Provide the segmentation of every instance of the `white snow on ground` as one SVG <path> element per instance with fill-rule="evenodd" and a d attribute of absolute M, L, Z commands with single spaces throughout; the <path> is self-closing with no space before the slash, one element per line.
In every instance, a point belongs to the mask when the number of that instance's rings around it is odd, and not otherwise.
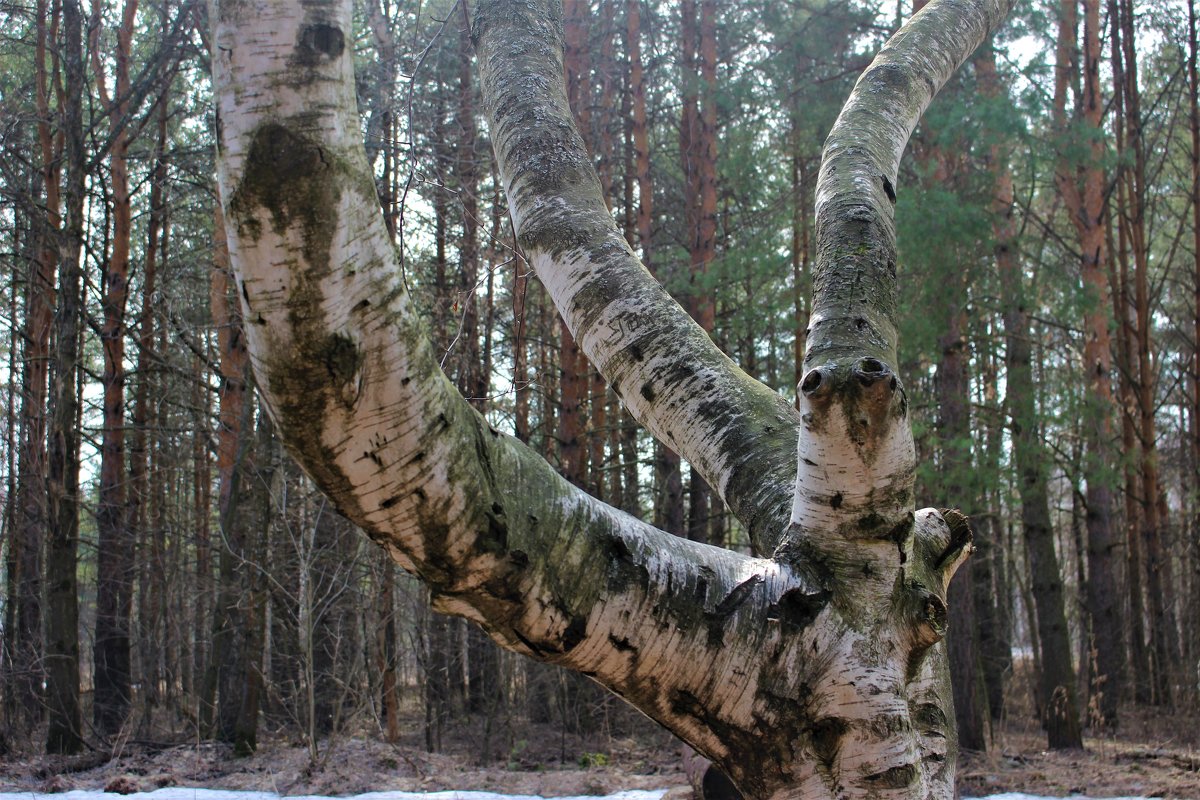
<path fill-rule="evenodd" d="M 313 795 L 288 795 L 284 800 L 544 800 L 538 797 L 525 795 L 506 795 L 475 791 L 447 791 L 424 793 L 385 791 L 336 798 Z M 173 787 L 125 795 L 123 800 L 282 800 L 280 796 L 273 793 Z M 122 796 L 94 790 L 73 790 L 56 794 L 42 794 L 30 792 L 14 793 L 0 793 L 0 800 L 115 800 Z M 604 797 L 565 797 L 552 800 L 660 800 L 667 790 L 634 790 L 615 793 Z M 1052 800 L 1056 799 L 1018 793 L 1006 793 L 988 796 L 976 800 Z M 1147 798 L 1123 797 L 1103 800 L 1147 800 Z M 1092 800 L 1086 796 L 1072 795 L 1069 800 Z"/>

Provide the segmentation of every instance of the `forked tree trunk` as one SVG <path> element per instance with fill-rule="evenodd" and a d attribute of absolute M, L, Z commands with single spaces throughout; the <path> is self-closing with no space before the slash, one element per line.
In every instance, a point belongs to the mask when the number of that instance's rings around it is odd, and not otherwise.
<path fill-rule="evenodd" d="M 912 20 L 867 70 L 830 135 L 818 188 L 816 290 L 800 411 L 734 366 L 638 262 L 613 221 L 571 114 L 563 81 L 562 13 L 555 3 L 477 3 L 474 29 L 485 105 L 519 241 L 580 345 L 640 422 L 687 459 L 745 526 L 761 559 L 679 539 L 593 499 L 561 478 L 534 452 L 492 428 L 448 383 L 402 285 L 361 144 L 354 101 L 349 3 L 227 0 L 214 14 L 221 151 L 220 179 L 250 344 L 263 396 L 289 448 L 341 511 L 430 586 L 435 608 L 471 619 L 508 649 L 585 673 L 630 701 L 725 770 L 746 795 L 758 798 L 952 797 L 955 752 L 943 645 L 946 584 L 971 547 L 967 530 L 913 504 L 914 449 L 896 363 L 895 178 L 904 144 L 936 88 L 1003 17 L 1008 3 L 936 3 Z"/>

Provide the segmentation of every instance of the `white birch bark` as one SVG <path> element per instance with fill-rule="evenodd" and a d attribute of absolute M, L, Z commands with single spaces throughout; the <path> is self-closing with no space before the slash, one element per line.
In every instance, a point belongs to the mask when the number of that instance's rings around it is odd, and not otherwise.
<path fill-rule="evenodd" d="M 577 339 L 637 417 L 696 466 L 750 530 L 761 559 L 671 537 L 584 494 L 512 438 L 491 429 L 444 378 L 405 293 L 362 146 L 351 65 L 349 0 L 221 0 L 213 12 L 220 186 L 252 360 L 263 398 L 291 452 L 345 515 L 431 587 L 436 607 L 478 622 L 502 647 L 583 671 L 627 699 L 718 764 L 748 796 L 759 798 L 952 797 L 953 728 L 943 650 L 946 584 L 969 549 L 964 527 L 932 510 L 913 511 L 913 454 L 903 391 L 895 377 L 894 252 L 890 199 L 899 152 L 930 95 L 1001 16 L 998 5 L 952 0 L 930 6 L 938 36 L 916 18 L 883 53 L 855 95 L 833 135 L 820 189 L 822 249 L 801 412 L 738 370 L 650 277 L 617 233 L 565 103 L 560 9 L 554 2 L 481 1 L 474 24 L 485 101 L 518 235 Z M 849 126 L 873 126 L 881 108 L 885 129 L 864 147 L 843 144 Z"/>

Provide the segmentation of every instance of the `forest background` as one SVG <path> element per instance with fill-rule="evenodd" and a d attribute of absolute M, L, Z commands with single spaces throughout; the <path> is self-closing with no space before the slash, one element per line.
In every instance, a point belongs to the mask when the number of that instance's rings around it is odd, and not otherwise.
<path fill-rule="evenodd" d="M 3 302 L 0 534 L 0 753 L 107 751 L 117 742 L 223 741 L 245 755 L 266 735 L 302 741 L 314 763 L 327 736 L 364 732 L 393 742 L 418 724 L 425 749 L 438 751 L 448 730 L 472 727 L 478 761 L 508 760 L 534 724 L 576 734 L 642 727 L 588 681 L 501 652 L 470 626 L 432 613 L 422 590 L 335 512 L 285 455 L 256 400 L 215 196 L 207 7 L 197 0 L 2 0 L 0 13 L 0 298 Z M 1021 677 L 1052 748 L 1078 747 L 1084 731 L 1109 736 L 1144 707 L 1171 714 L 1200 708 L 1200 125 L 1193 2 L 1029 2 L 960 71 L 924 118 L 901 169 L 897 205 L 903 296 L 901 365 L 916 423 L 920 496 L 961 498 L 979 549 L 952 585 L 950 642 L 963 747 L 986 752 Z M 568 90 L 617 224 L 656 275 L 744 371 L 793 398 L 807 325 L 815 178 L 823 139 L 859 71 L 913 7 L 845 1 L 565 0 Z M 365 0 L 355 46 L 362 127 L 382 209 L 449 376 L 494 425 L 532 444 L 574 484 L 677 535 L 748 551 L 745 534 L 688 464 L 640 430 L 575 345 L 515 244 L 479 104 L 465 1 Z"/>

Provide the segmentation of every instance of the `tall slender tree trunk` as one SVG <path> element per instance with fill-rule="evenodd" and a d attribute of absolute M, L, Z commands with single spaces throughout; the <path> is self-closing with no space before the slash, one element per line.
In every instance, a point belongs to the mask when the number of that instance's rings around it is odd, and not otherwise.
<path fill-rule="evenodd" d="M 443 730 L 457 710 L 462 688 L 460 677 L 462 664 L 461 639 L 453 634 L 461 632 L 456 622 L 431 610 L 426 618 L 424 655 L 425 659 L 426 690 L 424 694 L 426 747 L 430 752 L 441 751 Z M 435 293 L 433 342 L 449 371 L 459 366 L 458 355 L 449 351 L 456 336 L 463 335 L 459 328 L 459 317 L 453 313 L 458 307 L 451 284 L 449 253 L 450 209 L 449 193 L 443 189 L 435 189 L 433 200 L 434 216 L 434 284 Z M 442 171 L 448 172 L 458 168 L 447 145 L 451 137 L 444 125 L 443 92 L 439 91 L 435 114 L 435 140 L 441 144 L 434 149 Z"/>
<path fill-rule="evenodd" d="M 1115 577 L 1115 550 L 1120 546 L 1111 521 L 1112 496 L 1106 472 L 1109 461 L 1112 399 L 1110 339 L 1108 329 L 1108 296 L 1105 212 L 1102 127 L 1104 110 L 1100 95 L 1099 0 L 1084 0 L 1083 79 L 1080 125 L 1090 131 L 1087 160 L 1082 166 L 1061 163 L 1055 182 L 1075 228 L 1082 255 L 1081 274 L 1087 301 L 1084 323 L 1085 334 L 1084 357 L 1088 417 L 1085 465 L 1089 569 L 1088 604 L 1095 634 L 1105 639 L 1108 633 L 1124 630 Z M 1064 0 L 1061 10 L 1055 89 L 1055 118 L 1060 131 L 1066 131 L 1066 95 L 1072 72 L 1078 18 L 1074 4 Z M 1098 663 L 1098 673 L 1113 681 L 1118 681 L 1125 651 L 1119 636 L 1109 637 L 1105 655 L 1107 663 Z M 1082 185 L 1075 175 L 1082 174 Z"/>
<path fill-rule="evenodd" d="M 976 610 L 980 613 L 980 655 L 990 718 L 997 721 L 1003 714 L 1005 676 L 1011 664 L 1011 647 L 1008 616 L 1010 605 L 1003 559 L 1005 548 L 1001 546 L 999 513 L 988 519 L 989 535 L 982 537 L 986 544 L 973 562 L 982 584 L 984 573 L 989 577 L 985 586 L 976 586 L 977 596 L 990 595 L 990 602 L 976 602 Z M 1008 160 L 1009 150 L 998 140 L 989 145 L 987 161 L 992 178 L 992 200 L 991 204 L 993 253 L 1002 281 L 1022 280 L 1017 260 L 1017 230 L 1014 217 L 1014 191 Z M 975 60 L 976 72 L 982 95 L 996 103 L 1002 95 L 996 68 L 993 39 L 984 44 Z M 990 463 L 998 468 L 1003 417 L 997 415 L 995 424 L 989 424 L 987 452 Z M 985 392 L 993 398 L 997 392 L 995 376 L 998 370 L 993 355 Z M 1001 505 L 997 497 L 991 507 L 998 510 Z M 990 609 L 990 616 L 981 612 L 986 607 Z"/>
<path fill-rule="evenodd" d="M 1194 315 L 1191 422 L 1192 430 L 1193 501 L 1192 536 L 1192 587 L 1191 608 L 1193 621 L 1200 615 L 1200 70 L 1197 65 L 1198 57 L 1197 24 L 1194 0 L 1188 0 L 1188 17 L 1189 45 L 1188 62 L 1190 101 L 1191 157 L 1192 176 L 1191 201 L 1193 214 L 1194 292 Z M 1189 659 L 1193 662 L 1200 661 L 1200 646 L 1194 636 L 1188 638 L 1192 645 Z"/>
<path fill-rule="evenodd" d="M 716 0 L 699 0 L 699 18 L 694 0 L 685 0 L 681 5 L 681 39 L 684 88 L 681 124 L 681 159 L 686 182 L 685 200 L 687 204 L 689 273 L 689 312 L 710 337 L 715 328 L 715 305 L 710 284 L 710 271 L 716 255 L 717 202 L 716 171 L 717 149 L 716 64 Z M 694 469 L 689 484 L 687 535 L 691 540 L 709 542 L 711 538 L 710 523 L 713 501 L 711 488 Z"/>
<path fill-rule="evenodd" d="M 638 208 L 636 225 L 642 260 L 648 270 L 661 277 L 657 272 L 653 234 L 654 207 L 649 142 L 649 128 L 641 44 L 642 29 L 640 0 L 627 0 L 627 44 L 630 61 L 630 88 L 632 104 L 632 133 L 637 181 Z M 681 464 L 678 454 L 662 442 L 654 444 L 654 479 L 655 495 L 653 505 L 655 526 L 679 536 L 684 532 L 684 521 Z M 629 450 L 636 451 L 636 442 L 627 434 L 624 441 L 626 464 L 630 463 Z M 637 486 L 627 475 L 626 486 Z M 626 497 L 627 503 L 635 498 Z"/>
<path fill-rule="evenodd" d="M 103 427 L 96 520 L 98 543 L 96 630 L 93 648 L 94 672 L 93 723 L 102 735 L 113 736 L 121 731 L 130 712 L 132 687 L 132 612 L 135 542 L 127 508 L 125 398 L 125 324 L 132 225 L 132 201 L 129 184 L 128 153 L 134 129 L 130 117 L 130 63 L 138 0 L 126 0 L 116 34 L 115 84 L 110 94 L 98 44 L 99 25 L 91 29 L 93 71 L 113 136 L 109 157 L 113 225 L 111 249 L 103 263 L 103 318 L 100 335 L 103 357 Z M 100 0 L 92 0 L 93 17 L 101 19 Z"/>
<path fill-rule="evenodd" d="M 401 734 L 400 721 L 400 691 L 398 661 L 399 655 L 395 603 L 396 599 L 395 584 L 396 565 L 392 559 L 385 554 L 379 561 L 377 571 L 379 583 L 376 593 L 376 609 L 378 617 L 378 625 L 376 629 L 376 645 L 377 661 L 375 668 L 380 678 L 380 706 L 385 738 L 391 744 L 398 742 Z"/>
<path fill-rule="evenodd" d="M 939 414 L 939 437 L 943 445 L 940 484 L 944 497 L 969 497 L 971 491 L 963 478 L 972 472 L 970 447 L 969 382 L 967 363 L 969 357 L 965 335 L 965 297 L 960 297 L 959 302 L 950 304 L 945 331 L 939 339 L 940 357 L 937 374 L 937 391 Z M 960 746 L 968 750 L 985 751 L 989 748 L 984 719 L 977 623 L 974 611 L 974 588 L 971 564 L 964 564 L 950 585 L 947 600 L 952 616 L 947 641 L 950 657 L 955 709 Z"/>
<path fill-rule="evenodd" d="M 14 522 L 8 552 L 8 622 L 4 632 L 6 680 L 9 698 L 19 708 L 22 721 L 32 728 L 42 717 L 43 641 L 41 628 L 43 548 L 48 537 L 46 416 L 51 334 L 54 328 L 55 276 L 60 254 L 62 229 L 60 187 L 64 132 L 54 130 L 50 108 L 51 74 L 58 74 L 60 3 L 48 8 L 46 0 L 37 0 L 36 10 L 35 74 L 40 177 L 44 193 L 45 216 L 37 224 L 37 259 L 31 263 L 24 313 L 20 451 L 18 458 Z"/>
<path fill-rule="evenodd" d="M 232 737 L 235 755 L 245 756 L 256 752 L 259 712 L 264 690 L 263 671 L 263 657 L 266 627 L 267 588 L 266 583 L 268 531 L 273 521 L 274 497 L 278 492 L 278 482 L 282 479 L 280 442 L 275 437 L 269 415 L 259 414 L 254 448 L 252 484 L 247 495 L 245 548 L 238 569 L 245 586 L 244 596 L 241 602 L 237 649 L 242 673 L 233 676 L 240 684 L 229 704 L 235 708 Z M 222 697 L 222 710 L 226 701 Z"/>
<path fill-rule="evenodd" d="M 598 65 L 596 69 L 600 93 L 594 116 L 595 128 L 595 154 L 602 195 L 610 212 L 614 206 L 614 142 L 612 133 L 614 113 L 618 105 L 615 97 L 616 71 L 614 44 L 617 17 L 614 7 L 616 0 L 600 0 L 600 41 Z M 608 428 L 608 392 L 606 383 L 599 371 L 585 361 L 587 368 L 587 418 L 588 472 L 586 482 L 586 490 L 598 499 L 608 501 L 612 499 L 606 483 Z"/>
<path fill-rule="evenodd" d="M 4 499 L 0 520 L 0 542 L 12 540 L 16 521 L 18 423 L 19 396 L 25 389 L 14 377 L 25 372 L 18 364 L 19 356 L 24 355 L 17 346 L 10 346 L 6 363 L 9 377 L 4 394 Z M 13 548 L 11 544 L 5 550 L 4 566 L 10 578 L 4 612 L 0 622 L 4 627 L 4 634 L 0 636 L 0 748 L 5 748 L 19 726 L 15 674 L 13 667 L 14 651 L 15 605 L 20 604 L 16 594 L 16 582 L 11 579 L 16 570 Z M 33 229 L 37 222 L 27 216 L 13 225 L 10 242 L 13 254 L 22 254 L 25 258 L 28 275 L 32 275 L 38 266 L 37 250 L 39 243 Z M 22 328 L 22 316 L 17 279 L 9 282 L 9 291 L 6 305 L 8 329 L 14 333 Z M 33 282 L 27 278 L 26 287 Z M 29 196 L 36 196 L 35 190 Z"/>
<path fill-rule="evenodd" d="M 1129 267 L 1129 229 L 1125 224 L 1128 182 L 1120 178 L 1115 184 L 1116 213 L 1117 225 L 1109 224 L 1107 238 L 1112 249 L 1112 230 L 1116 229 L 1115 251 L 1109 254 L 1109 272 L 1116 331 L 1116 359 L 1121 425 L 1121 451 L 1130 455 L 1137 452 L 1137 433 L 1134 426 L 1137 408 L 1135 327 L 1130 318 L 1133 308 L 1130 292 Z M 1140 528 L 1141 506 L 1139 499 L 1137 466 L 1134 457 L 1124 460 L 1124 514 L 1122 535 L 1127 547 L 1126 568 L 1130 615 L 1129 631 L 1133 697 L 1138 703 L 1150 703 L 1152 675 L 1144 628 L 1143 565 Z M 1108 5 L 1112 29 L 1112 70 L 1114 78 L 1114 114 L 1118 124 L 1113 125 L 1117 152 L 1125 151 L 1123 54 L 1119 44 L 1121 33 L 1118 9 L 1115 0 Z M 1105 711 L 1106 718 L 1115 708 Z"/>
<path fill-rule="evenodd" d="M 1163 705 L 1171 702 L 1171 676 L 1178 665 L 1178 641 L 1172 604 L 1167 596 L 1171 585 L 1170 566 L 1163 544 L 1163 521 L 1159 516 L 1159 497 L 1160 493 L 1155 415 L 1157 408 L 1157 378 L 1151 352 L 1152 309 L 1149 294 L 1149 243 L 1147 238 L 1145 214 L 1146 192 L 1146 153 L 1142 130 L 1140 97 L 1132 3 L 1127 0 L 1117 0 L 1121 32 L 1120 44 L 1124 58 L 1124 97 L 1126 148 L 1133 153 L 1133 164 L 1121 174 L 1128 188 L 1128 216 L 1121 221 L 1128 229 L 1134 259 L 1139 422 L 1141 489 L 1141 536 L 1146 556 L 1147 595 L 1150 607 L 1151 639 L 1154 655 L 1153 683 L 1155 700 Z"/>
<path fill-rule="evenodd" d="M 167 147 L 167 124 L 170 110 L 169 87 L 165 67 L 160 67 L 158 76 L 163 88 L 154 109 L 156 131 L 153 169 L 151 175 L 141 306 L 138 319 L 137 382 L 132 419 L 133 435 L 130 457 L 130 490 L 128 516 L 132 537 L 143 556 L 138 562 L 139 586 L 139 649 L 144 707 L 147 713 L 150 707 L 158 704 L 166 644 L 163 627 L 167 600 L 165 577 L 167 565 L 159 507 L 152 500 L 149 484 L 150 427 L 158 422 L 152 418 L 150 395 L 156 380 L 150 376 L 158 370 L 155 351 L 155 310 L 159 260 L 165 258 L 165 233 L 168 172 Z M 165 30 L 168 20 L 168 5 L 163 3 L 159 19 Z"/>
<path fill-rule="evenodd" d="M 211 656 L 209 635 L 212 629 L 211 612 L 213 601 L 211 518 L 212 499 L 211 462 L 209 453 L 207 428 L 213 418 L 211 392 L 203 391 L 203 430 L 200 425 L 192 439 L 193 465 L 195 478 L 193 486 L 193 504 L 197 521 L 195 535 L 195 589 L 192 607 L 192 649 L 189 670 L 191 679 L 184 684 L 192 702 L 196 703 L 195 718 L 202 719 L 212 698 L 204 696 L 204 675 Z M 227 246 L 219 228 L 224 224 L 219 203 L 214 206 L 214 220 L 218 227 L 214 233 L 214 254 L 221 254 Z M 204 367 L 197 358 L 194 381 L 199 385 Z M 221 260 L 214 256 L 213 270 L 220 269 Z M 211 336 L 207 352 L 211 355 Z"/>
<path fill-rule="evenodd" d="M 792 296 L 794 328 L 793 361 L 793 377 L 797 386 L 804 373 L 803 358 L 807 342 L 808 314 L 810 239 L 807 175 L 805 161 L 800 151 L 799 112 L 794 100 L 790 116 L 791 129 L 790 134 L 791 226 L 791 263 L 793 296 Z"/>
<path fill-rule="evenodd" d="M 1007 265 L 1014 270 L 1000 279 L 1005 291 L 1005 319 L 1007 359 L 1007 402 L 1012 418 L 1012 434 L 1021 501 L 1024 535 L 1030 566 L 1037 638 L 1040 645 L 1040 696 L 1043 706 L 1042 713 L 1051 748 L 1081 747 L 1082 742 L 1075 701 L 1075 684 L 1063 594 L 1063 583 L 1055 553 L 1046 484 L 1045 461 L 1037 428 L 1028 311 L 1024 297 L 1023 281 L 1013 259 Z"/>
<path fill-rule="evenodd" d="M 49 721 L 46 748 L 49 753 L 75 753 L 83 747 L 79 665 L 77 561 L 79 514 L 79 442 L 77 380 L 81 315 L 82 265 L 85 187 L 85 152 L 82 98 L 85 77 L 82 11 L 77 0 L 62 0 L 63 38 L 62 55 L 66 89 L 63 95 L 62 117 L 65 140 L 64 152 L 66 169 L 64 230 L 59 246 L 58 273 L 58 303 L 54 318 L 55 340 L 51 378 L 47 496 L 49 512 L 46 564 L 46 618 L 45 622 L 46 700 Z"/>
<path fill-rule="evenodd" d="M 560 409 L 557 431 L 560 473 L 573 484 L 581 487 L 586 484 L 587 451 L 583 441 L 588 369 L 586 359 L 568 327 L 564 323 L 559 325 L 559 369 Z M 570 105 L 588 151 L 592 153 L 591 134 L 590 63 L 588 34 L 589 0 L 565 0 L 563 7 L 565 48 L 564 55 Z"/>
<path fill-rule="evenodd" d="M 246 534 L 239 507 L 242 500 L 244 475 L 250 440 L 253 403 L 249 393 L 249 363 L 241 317 L 236 301 L 231 302 L 231 288 L 224 216 L 219 206 L 216 211 L 214 260 L 210 286 L 210 306 L 217 331 L 220 377 L 217 440 L 219 567 L 213 616 L 211 648 L 200 699 L 202 729 L 210 728 L 221 741 L 235 742 L 246 654 L 239 646 L 243 620 L 240 608 L 243 592 L 241 559 L 245 556 Z"/>

